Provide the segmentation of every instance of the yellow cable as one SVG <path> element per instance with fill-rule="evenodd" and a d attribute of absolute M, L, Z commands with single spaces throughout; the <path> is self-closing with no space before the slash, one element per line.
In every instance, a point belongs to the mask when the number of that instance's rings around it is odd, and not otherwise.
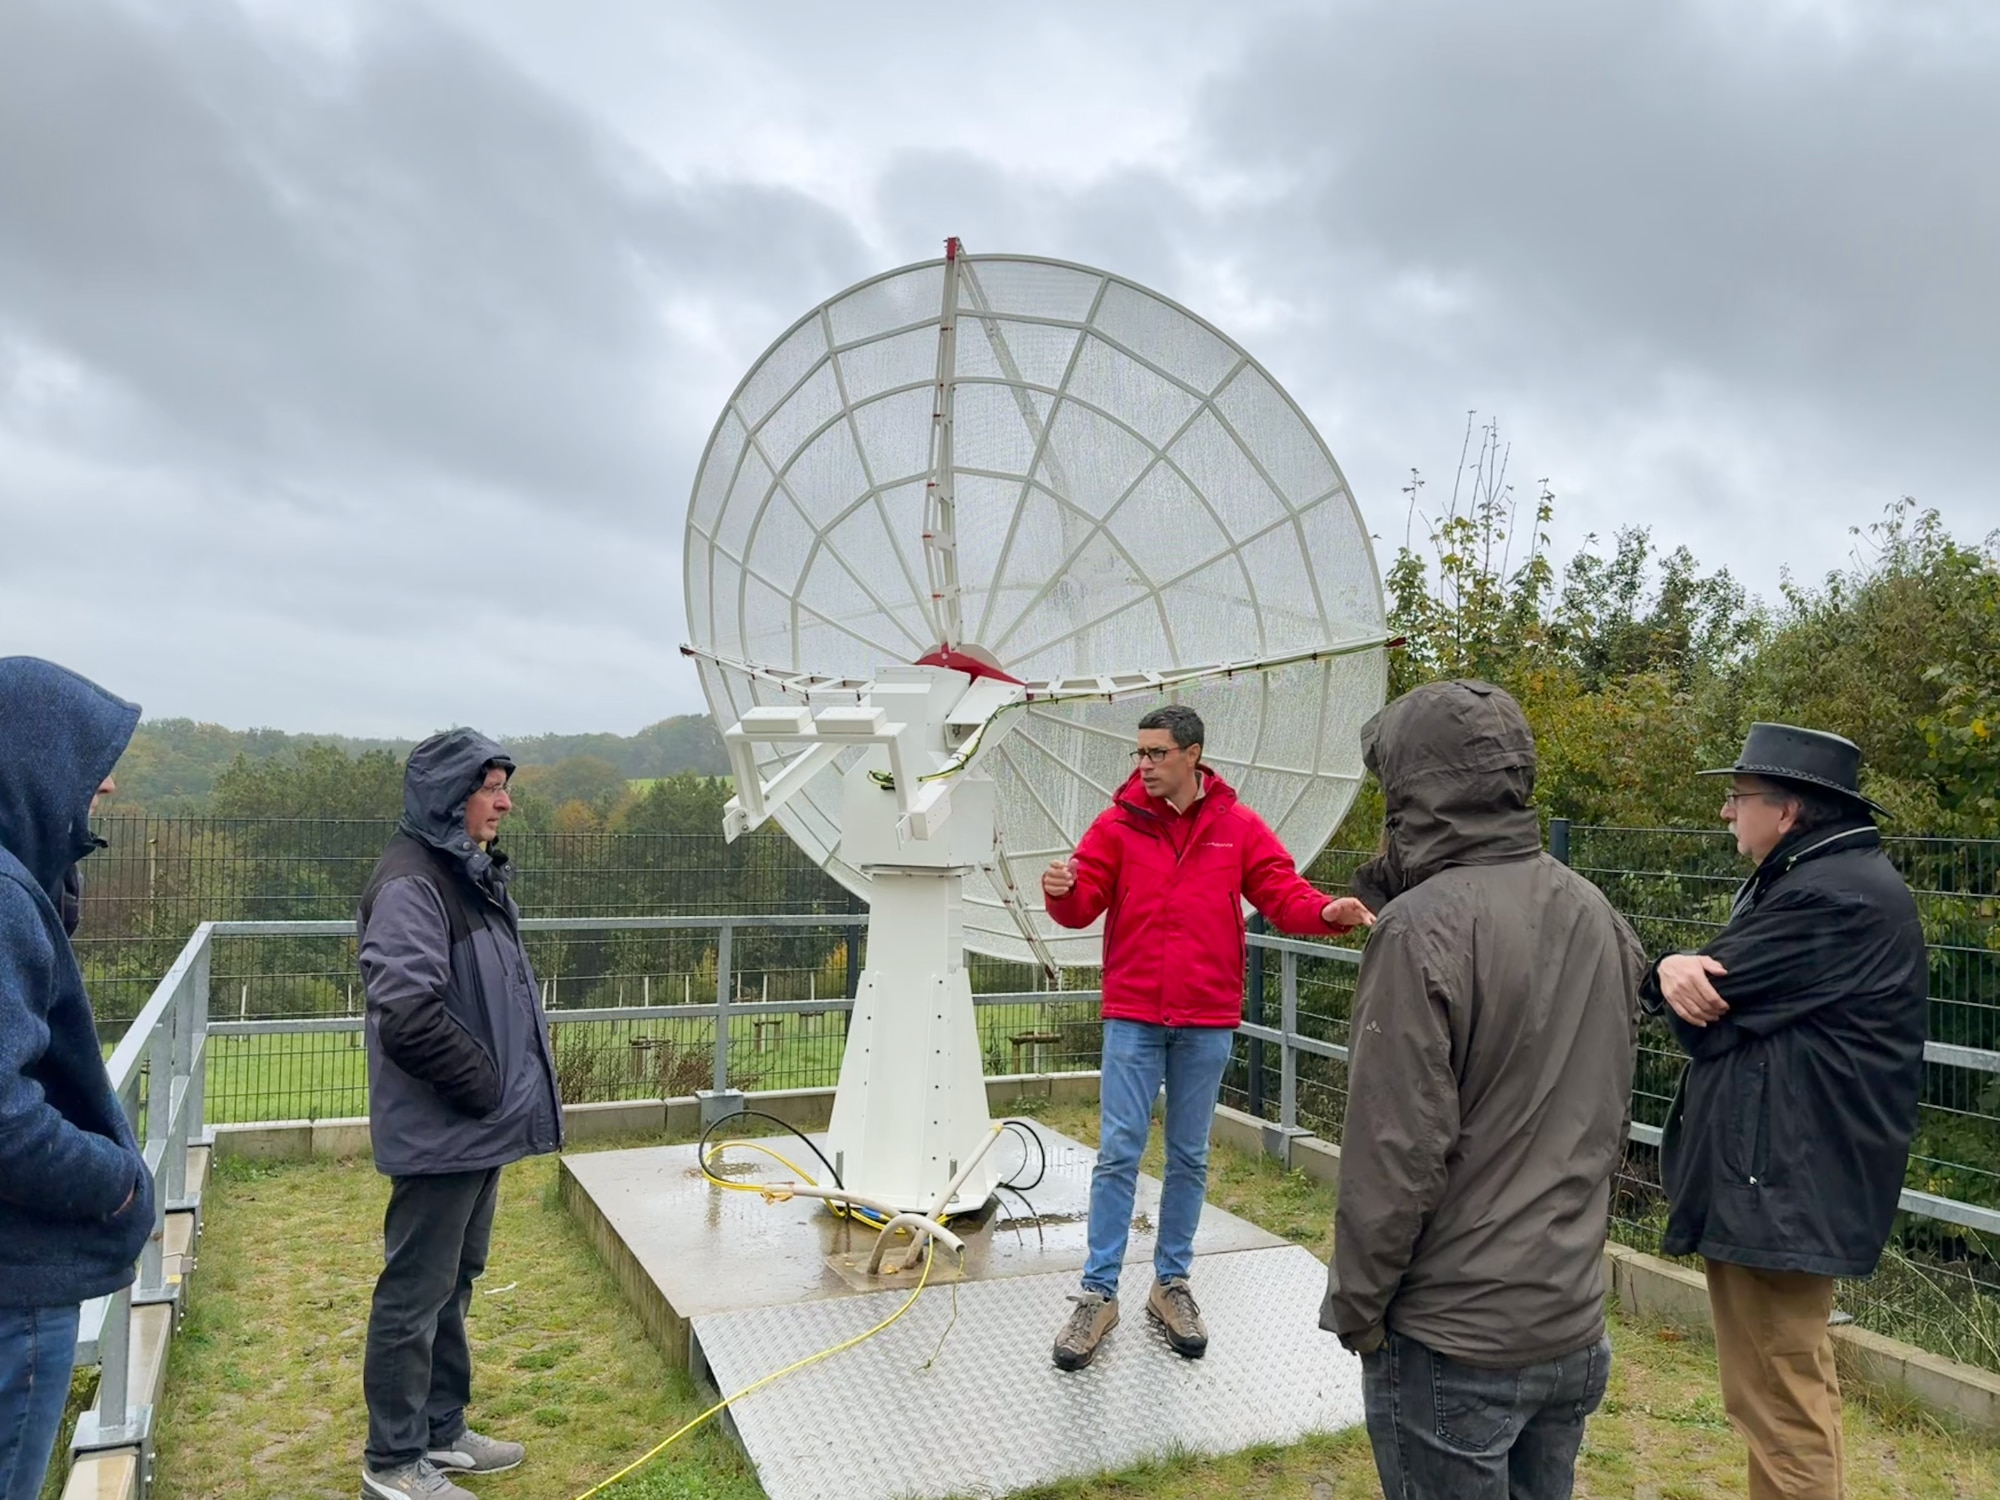
<path fill-rule="evenodd" d="M 797 1361 L 756 1381 L 720 1401 L 690 1421 L 657 1446 L 623 1469 L 578 1496 L 574 1500 L 589 1500 L 646 1465 L 681 1438 L 739 1400 L 785 1376 L 852 1348 L 886 1330 L 908 1312 L 925 1288 L 935 1258 L 936 1240 L 928 1240 L 926 1259 L 920 1279 L 904 1303 L 886 1319 L 859 1335 Z"/>
<path fill-rule="evenodd" d="M 767 1190 L 765 1185 L 748 1182 L 736 1182 L 722 1177 L 712 1171 L 710 1165 L 721 1152 L 732 1147 L 746 1147 L 772 1158 L 792 1172 L 806 1185 L 817 1186 L 816 1180 L 789 1159 L 754 1138 L 737 1138 L 711 1144 L 699 1164 L 707 1181 L 721 1188 L 732 1191 L 761 1193 Z M 827 1200 L 827 1209 L 837 1217 L 853 1217 L 862 1222 L 880 1227 L 887 1223 L 887 1216 L 840 1202 Z M 948 1224 L 953 1215 L 939 1221 Z"/>
<path fill-rule="evenodd" d="M 801 1181 L 810 1186 L 817 1186 L 816 1181 L 801 1168 L 774 1150 L 753 1139 L 739 1138 L 712 1144 L 701 1161 L 703 1173 L 715 1185 L 734 1191 L 763 1192 L 765 1188 L 759 1184 L 733 1182 L 719 1176 L 710 1170 L 710 1163 L 725 1149 L 739 1146 L 754 1150 L 772 1158 L 792 1172 Z"/>

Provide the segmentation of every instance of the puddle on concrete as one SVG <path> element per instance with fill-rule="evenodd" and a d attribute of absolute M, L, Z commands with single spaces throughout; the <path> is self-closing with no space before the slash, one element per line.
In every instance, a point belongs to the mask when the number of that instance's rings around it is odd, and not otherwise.
<path fill-rule="evenodd" d="M 1025 1230 L 1081 1223 L 1087 1221 L 1087 1212 L 1039 1214 L 1031 1217 L 1023 1216 L 996 1218 L 991 1227 L 996 1232 L 1014 1229 Z"/>
<path fill-rule="evenodd" d="M 715 1162 L 708 1171 L 713 1175 L 724 1178 L 745 1178 L 757 1175 L 765 1169 L 765 1164 L 754 1161 L 725 1161 Z M 708 1176 L 698 1164 L 686 1170 L 684 1175 L 689 1178 L 701 1180 Z"/>

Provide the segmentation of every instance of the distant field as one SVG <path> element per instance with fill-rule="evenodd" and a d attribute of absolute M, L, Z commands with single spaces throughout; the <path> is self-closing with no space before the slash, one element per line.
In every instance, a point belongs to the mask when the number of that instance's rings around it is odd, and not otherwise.
<path fill-rule="evenodd" d="M 204 1112 L 209 1123 L 354 1117 L 367 1113 L 366 1054 L 359 1031 L 210 1037 Z M 705 1018 L 567 1022 L 559 1009 L 550 1015 L 566 1097 L 572 1102 L 655 1098 L 709 1086 L 712 1076 L 712 1027 Z M 732 1085 L 747 1089 L 831 1088 L 838 1080 L 846 1036 L 843 1012 L 807 1008 L 773 1016 L 732 1018 L 729 1067 Z M 1027 1070 L 1095 1067 L 1094 1032 L 1071 1030 L 1067 1042 L 1025 1042 L 1017 1049 L 1012 1038 L 1053 1032 L 1041 1004 L 982 1006 L 976 1012 L 984 1070 L 991 1075 Z M 1091 1056 L 1066 1055 L 1063 1047 L 1091 1044 Z"/>
<path fill-rule="evenodd" d="M 634 792 L 643 793 L 660 784 L 676 778 L 662 777 L 628 778 L 626 784 Z M 733 777 L 725 774 L 699 777 L 701 781 L 733 787 Z"/>

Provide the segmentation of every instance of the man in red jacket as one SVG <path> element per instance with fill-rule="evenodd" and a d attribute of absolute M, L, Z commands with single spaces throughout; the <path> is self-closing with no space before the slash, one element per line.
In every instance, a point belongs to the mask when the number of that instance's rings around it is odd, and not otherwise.
<path fill-rule="evenodd" d="M 1164 1082 L 1166 1165 L 1155 1253 L 1155 1282 L 1146 1307 L 1178 1352 L 1193 1359 L 1206 1351 L 1207 1335 L 1189 1285 L 1194 1235 L 1204 1197 L 1210 1122 L 1242 1007 L 1245 939 L 1242 905 L 1245 896 L 1276 928 L 1299 935 L 1336 934 L 1373 921 L 1365 906 L 1353 898 L 1328 899 L 1303 879 L 1273 832 L 1201 759 L 1205 727 L 1192 708 L 1167 704 L 1139 720 L 1135 773 L 1084 836 L 1071 860 L 1054 862 L 1042 875 L 1046 909 L 1064 927 L 1083 928 L 1108 911 L 1103 939 L 1101 1129 L 1088 1226 L 1089 1252 L 1076 1305 L 1054 1344 L 1054 1363 L 1062 1369 L 1082 1369 L 1118 1320 L 1117 1289 L 1153 1100 Z"/>

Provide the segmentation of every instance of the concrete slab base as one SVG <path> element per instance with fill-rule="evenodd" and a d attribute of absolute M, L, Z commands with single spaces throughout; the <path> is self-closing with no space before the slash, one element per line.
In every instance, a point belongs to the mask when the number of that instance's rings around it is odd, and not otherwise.
<path fill-rule="evenodd" d="M 669 1361 L 684 1368 L 689 1362 L 688 1319 L 705 1314 L 786 1305 L 913 1285 L 916 1277 L 868 1278 L 864 1267 L 877 1232 L 866 1224 L 835 1217 L 814 1199 L 767 1202 L 757 1191 L 726 1192 L 703 1177 L 693 1143 L 564 1156 L 562 1194 Z M 1064 1272 L 1073 1282 L 1087 1258 L 1087 1215 L 1094 1150 L 1031 1122 L 1047 1158 L 1042 1180 L 1019 1195 L 1005 1191 L 977 1218 L 952 1221 L 968 1246 L 963 1269 L 938 1264 L 932 1285 Z M 1157 1179 L 1139 1178 L 1127 1251 L 1128 1279 L 1143 1291 L 1149 1282 L 1161 1185 Z M 1285 1241 L 1208 1204 L 1196 1229 L 1196 1255 L 1281 1246 Z M 724 1157 L 724 1175 L 750 1188 L 797 1180 L 790 1168 L 746 1147 Z M 994 1147 L 1009 1180 L 1028 1182 L 1038 1162 L 1011 1133 Z M 761 1142 L 815 1177 L 819 1163 L 797 1139 L 773 1136 Z M 1059 1295 L 1050 1308 L 1058 1322 L 1063 1308 Z"/>
<path fill-rule="evenodd" d="M 1045 1156 L 1041 1181 L 951 1225 L 968 1245 L 962 1268 L 940 1257 L 911 1311 L 884 1334 L 760 1389 L 726 1416 L 774 1500 L 851 1495 L 859 1489 L 909 1496 L 1000 1494 L 1184 1450 L 1218 1454 L 1357 1424 L 1362 1418 L 1359 1363 L 1315 1326 L 1325 1267 L 1309 1253 L 1209 1204 L 1198 1224 L 1193 1282 L 1212 1336 L 1208 1357 L 1190 1362 L 1173 1353 L 1146 1314 L 1161 1183 L 1139 1178 L 1123 1277 L 1124 1317 L 1089 1370 L 1065 1375 L 1049 1355 L 1088 1251 L 1086 1223 L 1094 1150 L 1031 1121 L 1041 1152 L 1010 1136 L 995 1147 L 1009 1180 L 1027 1182 Z M 867 1276 L 875 1229 L 831 1215 L 817 1200 L 768 1201 L 757 1191 L 727 1191 L 703 1177 L 693 1144 L 565 1156 L 561 1191 L 667 1358 L 730 1393 L 874 1326 L 906 1300 L 920 1275 Z M 725 1156 L 722 1174 L 746 1187 L 774 1186 L 798 1176 L 781 1162 L 743 1147 Z M 798 1140 L 773 1135 L 760 1142 L 816 1176 L 819 1163 Z"/>

